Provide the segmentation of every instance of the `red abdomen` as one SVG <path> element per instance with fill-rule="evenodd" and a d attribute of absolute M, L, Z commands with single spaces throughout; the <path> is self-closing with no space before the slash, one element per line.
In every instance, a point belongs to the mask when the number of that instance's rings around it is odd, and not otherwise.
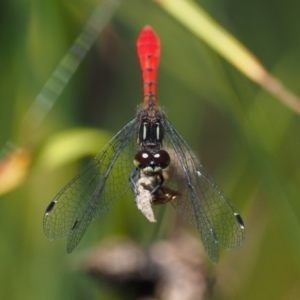
<path fill-rule="evenodd" d="M 145 26 L 142 30 L 137 40 L 137 51 L 142 71 L 144 90 L 144 104 L 148 106 L 150 101 L 154 105 L 156 105 L 156 88 L 157 70 L 159 61 L 160 51 L 160 43 L 158 38 L 153 30 L 150 26 Z"/>

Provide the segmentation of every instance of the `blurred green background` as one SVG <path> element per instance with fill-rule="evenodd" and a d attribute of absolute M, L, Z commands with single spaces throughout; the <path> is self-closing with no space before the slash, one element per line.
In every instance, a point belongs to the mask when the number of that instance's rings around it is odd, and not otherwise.
<path fill-rule="evenodd" d="M 78 247 L 70 256 L 66 252 L 66 239 L 50 242 L 43 233 L 42 221 L 45 208 L 58 191 L 81 169 L 88 155 L 93 156 L 111 137 L 134 117 L 136 109 L 142 98 L 141 75 L 135 49 L 135 41 L 142 27 L 147 24 L 152 26 L 160 38 L 162 49 L 158 81 L 158 99 L 172 123 L 195 151 L 205 166 L 239 210 L 246 224 L 246 241 L 240 250 L 230 253 L 222 251 L 219 264 L 210 268 L 215 281 L 211 299 L 300 299 L 300 121 L 299 116 L 240 73 L 169 15 L 156 2 L 133 0 L 122 2 L 51 110 L 37 129 L 24 124 L 22 118 L 99 3 L 95 1 L 36 0 L 28 1 L 0 1 L 0 141 L 1 149 L 11 139 L 26 151 L 19 161 L 24 177 L 16 186 L 0 196 L 0 294 L 2 299 L 119 299 L 107 287 L 100 287 L 77 269 L 81 256 L 91 248 L 115 236 L 128 236 L 144 246 L 172 231 L 175 210 L 163 216 L 173 221 L 162 220 L 155 225 L 149 223 L 136 208 L 131 195 L 121 201 L 108 213 L 92 224 Z M 298 0 L 208 1 L 196 2 L 255 54 L 265 67 L 291 90 L 300 95 L 300 21 L 299 17 L 300 5 Z M 12 174 L 12 179 L 19 172 L 17 168 Z"/>

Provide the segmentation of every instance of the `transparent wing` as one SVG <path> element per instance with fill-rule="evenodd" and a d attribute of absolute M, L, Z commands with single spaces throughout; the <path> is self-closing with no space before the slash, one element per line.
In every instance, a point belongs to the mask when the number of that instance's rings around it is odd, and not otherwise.
<path fill-rule="evenodd" d="M 134 167 L 132 160 L 136 151 L 136 142 L 137 118 L 129 123 L 115 136 L 111 140 L 97 155 L 94 160 L 64 187 L 50 203 L 46 210 L 43 223 L 45 234 L 51 239 L 57 239 L 68 235 L 68 245 L 67 249 L 69 253 L 75 248 L 81 239 L 91 221 L 108 210 L 114 205 L 116 201 L 123 197 L 127 191 L 129 186 L 128 181 L 129 175 Z"/>
<path fill-rule="evenodd" d="M 245 234 L 244 224 L 241 217 L 232 204 L 205 169 L 191 149 L 170 123 L 167 119 L 164 124 L 166 133 L 164 148 L 166 148 L 171 157 L 171 165 L 166 171 L 166 180 L 164 184 L 173 190 L 179 191 L 179 195 L 173 203 L 178 212 L 189 222 L 197 228 L 200 233 L 203 244 L 206 251 L 210 258 L 216 263 L 219 255 L 219 246 L 227 250 L 234 250 L 241 246 L 243 242 Z"/>

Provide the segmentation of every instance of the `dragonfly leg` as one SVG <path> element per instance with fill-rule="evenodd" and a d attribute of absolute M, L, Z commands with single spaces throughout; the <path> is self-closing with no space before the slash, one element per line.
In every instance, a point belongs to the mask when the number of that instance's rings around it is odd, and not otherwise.
<path fill-rule="evenodd" d="M 162 190 L 163 194 L 164 192 L 162 188 L 162 185 L 164 181 L 164 178 L 162 174 L 161 173 L 157 176 L 159 176 L 160 182 L 158 183 L 157 184 L 151 192 L 151 194 L 156 194 L 158 190 Z"/>

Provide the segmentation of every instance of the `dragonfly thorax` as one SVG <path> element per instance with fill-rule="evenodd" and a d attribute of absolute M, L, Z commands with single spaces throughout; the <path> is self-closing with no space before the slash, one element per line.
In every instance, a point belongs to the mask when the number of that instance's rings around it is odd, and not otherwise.
<path fill-rule="evenodd" d="M 152 111 L 143 111 L 139 114 L 141 114 L 140 125 L 138 129 L 138 138 L 137 143 L 141 148 L 143 150 L 147 150 L 153 153 L 156 152 L 162 148 L 162 144 L 164 136 L 164 128 L 162 124 L 163 114 L 157 114 Z"/>

